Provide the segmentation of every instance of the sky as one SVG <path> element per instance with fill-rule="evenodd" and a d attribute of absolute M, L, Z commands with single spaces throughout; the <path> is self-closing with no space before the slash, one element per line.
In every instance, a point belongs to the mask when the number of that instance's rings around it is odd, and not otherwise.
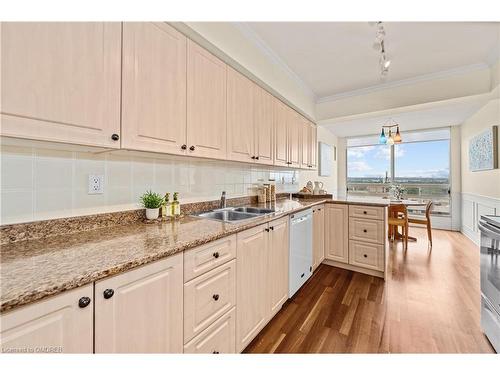
<path fill-rule="evenodd" d="M 422 142 L 401 144 L 395 146 L 396 170 L 396 177 L 424 177 L 445 178 L 449 176 L 449 140 L 442 141 Z M 390 146 L 384 145 L 373 145 L 375 146 L 354 147 L 348 149 L 348 177 L 384 177 L 387 170 L 390 174 Z"/>

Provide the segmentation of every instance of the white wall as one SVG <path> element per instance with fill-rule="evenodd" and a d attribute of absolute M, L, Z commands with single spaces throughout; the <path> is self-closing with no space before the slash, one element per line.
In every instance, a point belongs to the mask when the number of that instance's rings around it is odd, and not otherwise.
<path fill-rule="evenodd" d="M 323 182 L 324 186 L 328 193 L 334 194 L 334 196 L 338 196 L 337 189 L 337 184 L 338 178 L 337 174 L 338 166 L 337 161 L 334 161 L 332 167 L 331 176 L 325 177 L 319 176 L 319 169 L 314 171 L 300 171 L 300 177 L 299 182 L 300 188 L 304 187 L 308 181 L 319 181 Z M 332 146 L 337 146 L 337 137 L 329 131 L 319 125 L 317 134 L 318 142 L 322 142 L 328 144 Z M 318 147 L 318 153 L 319 151 L 319 145 Z"/>
<path fill-rule="evenodd" d="M 219 199 L 222 190 L 226 190 L 229 197 L 243 196 L 251 193 L 252 186 L 260 178 L 274 177 L 278 183 L 277 191 L 298 191 L 299 172 L 287 171 L 265 167 L 254 167 L 247 164 L 153 155 L 140 156 L 124 152 L 115 152 L 95 154 L 88 152 L 81 152 L 17 146 L 1 146 L 1 172 L 0 223 L 6 224 L 124 210 L 138 208 L 139 197 L 148 189 L 161 193 L 179 191 L 181 203 L 214 199 Z M 97 174 L 104 175 L 104 194 L 96 195 L 88 195 L 88 174 Z M 283 178 L 286 184 L 280 184 Z M 296 179 L 293 185 L 292 178 Z"/>
<path fill-rule="evenodd" d="M 178 28 L 196 41 L 208 48 L 209 46 L 196 39 L 194 32 L 216 47 L 258 78 L 260 81 L 283 97 L 292 105 L 314 120 L 315 118 L 315 103 L 314 99 L 294 77 L 290 73 L 287 69 L 273 61 L 272 57 L 268 55 L 264 49 L 260 47 L 253 41 L 246 36 L 244 31 L 235 24 L 228 22 L 186 22 L 181 25 L 173 22 L 173 26 Z"/>

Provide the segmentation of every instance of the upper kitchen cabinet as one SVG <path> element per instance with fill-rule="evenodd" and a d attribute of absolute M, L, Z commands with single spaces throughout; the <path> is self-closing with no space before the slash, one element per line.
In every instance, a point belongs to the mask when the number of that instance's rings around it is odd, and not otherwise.
<path fill-rule="evenodd" d="M 288 123 L 289 119 L 288 112 L 288 107 L 278 99 L 274 99 L 274 164 L 282 166 L 289 166 L 288 138 Z"/>
<path fill-rule="evenodd" d="M 274 126 L 273 119 L 274 97 L 264 90 L 256 85 L 254 85 L 254 140 L 255 138 L 254 145 L 255 150 L 254 153 L 256 157 L 255 162 L 263 164 L 268 164 L 272 165 L 274 162 Z"/>
<path fill-rule="evenodd" d="M 309 121 L 309 136 L 310 158 L 310 168 L 314 168 L 313 169 L 317 168 L 318 164 L 318 152 L 317 131 L 317 126 Z"/>
<path fill-rule="evenodd" d="M 1 23 L 1 100 L 0 109 L 2 126 L 0 135 L 7 136 L 113 148 L 120 148 L 120 85 L 121 63 L 121 24 L 102 22 L 77 23 L 45 22 Z"/>
<path fill-rule="evenodd" d="M 288 164 L 290 167 L 299 168 L 301 160 L 302 133 L 302 120 L 301 116 L 297 114 L 293 109 L 288 108 L 288 114 L 289 118 L 288 125 L 288 131 L 289 159 Z"/>
<path fill-rule="evenodd" d="M 312 169 L 317 167 L 317 130 L 316 125 L 312 123 L 305 118 L 301 117 L 301 124 L 300 124 L 302 140 L 301 145 L 301 168 L 308 169 Z"/>
<path fill-rule="evenodd" d="M 178 154 L 186 154 L 186 80 L 187 38 L 183 35 L 165 23 L 123 23 L 123 32 L 122 125 L 122 148 Z"/>
<path fill-rule="evenodd" d="M 187 52 L 187 141 L 188 155 L 221 159 L 226 159 L 226 141 L 227 137 L 226 114 L 226 64 L 210 53 L 188 39 Z"/>
<path fill-rule="evenodd" d="M 255 133 L 254 126 L 254 83 L 244 76 L 229 66 L 227 69 L 227 147 L 228 159 L 238 161 L 249 162 L 256 159 L 254 148 L 254 137 Z"/>

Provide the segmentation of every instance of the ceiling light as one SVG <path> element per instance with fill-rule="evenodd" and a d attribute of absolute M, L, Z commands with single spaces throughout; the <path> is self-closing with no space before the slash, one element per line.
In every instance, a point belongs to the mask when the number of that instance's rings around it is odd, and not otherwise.
<path fill-rule="evenodd" d="M 386 32 L 384 27 L 381 21 L 376 23 L 377 28 L 374 41 L 372 47 L 381 54 L 379 60 L 381 76 L 384 77 L 388 74 L 388 69 L 391 64 L 391 60 L 386 58 L 385 40 Z"/>
<path fill-rule="evenodd" d="M 385 123 L 382 127 L 381 132 L 379 139 L 379 143 L 382 144 L 393 145 L 396 143 L 401 143 L 402 139 L 399 128 L 399 124 L 392 120 L 395 123 L 391 125 L 385 125 Z M 397 133 L 393 134 L 392 129 L 396 127 L 396 132 Z M 388 132 L 386 137 L 386 128 Z"/>

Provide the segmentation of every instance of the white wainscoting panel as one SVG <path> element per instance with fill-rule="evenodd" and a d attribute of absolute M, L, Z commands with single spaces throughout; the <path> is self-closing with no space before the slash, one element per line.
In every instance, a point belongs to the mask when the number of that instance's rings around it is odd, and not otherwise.
<path fill-rule="evenodd" d="M 500 215 L 500 199 L 488 197 L 480 195 L 468 193 L 462 193 L 462 233 L 478 245 L 480 244 L 480 233 L 477 224 L 481 215 Z"/>

